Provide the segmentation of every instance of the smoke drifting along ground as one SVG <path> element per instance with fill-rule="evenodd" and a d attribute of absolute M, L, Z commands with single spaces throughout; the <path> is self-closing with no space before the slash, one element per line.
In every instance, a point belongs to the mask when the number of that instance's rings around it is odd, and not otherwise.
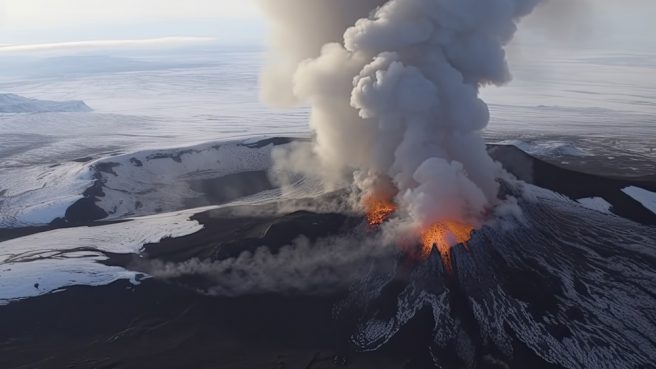
<path fill-rule="evenodd" d="M 400 218 L 406 219 L 413 227 L 423 228 L 449 220 L 480 226 L 485 214 L 497 204 L 498 185 L 496 179 L 501 169 L 487 154 L 485 145 L 479 133 L 489 122 L 488 106 L 478 97 L 479 87 L 488 84 L 500 85 L 510 80 L 510 73 L 506 64 L 504 47 L 514 35 L 517 21 L 535 8 L 540 0 L 391 0 L 387 1 L 327 0 L 261 0 L 271 21 L 272 33 L 270 62 L 262 75 L 263 99 L 275 104 L 304 103 L 312 107 L 310 124 L 315 135 L 311 153 L 299 149 L 276 154 L 276 168 L 280 174 L 286 170 L 320 177 L 326 186 L 355 185 L 362 193 L 362 198 L 382 193 L 394 196 Z"/>
<path fill-rule="evenodd" d="M 214 261 L 193 259 L 180 263 L 163 263 L 158 261 L 146 263 L 142 266 L 149 274 L 161 278 L 177 278 L 192 275 L 202 275 L 213 284 L 206 292 L 214 295 L 231 296 L 250 294 L 275 292 L 280 293 L 299 293 L 320 295 L 342 290 L 374 271 L 394 271 L 394 257 L 397 251 L 376 238 L 359 239 L 352 237 L 326 238 L 312 243 L 305 237 L 300 237 L 291 244 L 280 249 L 274 254 L 265 245 L 254 252 L 243 252 L 237 257 Z"/>

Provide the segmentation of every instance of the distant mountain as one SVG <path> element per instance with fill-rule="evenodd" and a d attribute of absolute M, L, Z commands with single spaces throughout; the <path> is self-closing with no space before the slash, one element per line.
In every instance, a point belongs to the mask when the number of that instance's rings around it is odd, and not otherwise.
<path fill-rule="evenodd" d="M 93 110 L 82 101 L 62 101 L 62 102 L 42 100 L 28 98 L 13 94 L 6 94 L 0 93 L 0 113 L 31 113 L 54 112 L 88 112 Z"/>

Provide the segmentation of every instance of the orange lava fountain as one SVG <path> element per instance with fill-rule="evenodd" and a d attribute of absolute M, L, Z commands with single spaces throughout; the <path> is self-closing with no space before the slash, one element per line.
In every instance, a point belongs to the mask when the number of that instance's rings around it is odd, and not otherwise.
<path fill-rule="evenodd" d="M 447 273 L 452 273 L 451 247 L 458 244 L 467 242 L 470 238 L 474 228 L 470 225 L 453 221 L 446 221 L 444 222 L 435 224 L 423 230 L 421 234 L 422 248 L 420 254 L 421 261 L 426 259 L 430 254 L 434 246 L 436 247 L 440 254 Z"/>
<path fill-rule="evenodd" d="M 376 198 L 375 196 L 368 196 L 363 199 L 363 205 L 365 209 L 367 221 L 370 226 L 374 227 L 379 225 L 386 221 L 396 210 L 396 206 L 391 200 L 387 199 Z"/>
<path fill-rule="evenodd" d="M 436 247 L 441 256 L 442 261 L 447 273 L 451 273 L 453 268 L 451 254 L 451 247 L 469 241 L 474 230 L 473 226 L 463 223 L 455 221 L 446 221 L 434 224 L 420 231 L 421 244 L 419 249 L 410 253 L 419 260 L 426 260 L 430 254 L 434 247 Z M 396 204 L 390 199 L 370 195 L 363 198 L 362 203 L 365 210 L 367 222 L 372 227 L 377 227 L 386 221 L 397 209 Z"/>

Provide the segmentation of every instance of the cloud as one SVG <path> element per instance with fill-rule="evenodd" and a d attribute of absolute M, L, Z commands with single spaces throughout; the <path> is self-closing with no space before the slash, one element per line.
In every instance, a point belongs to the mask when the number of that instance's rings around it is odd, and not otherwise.
<path fill-rule="evenodd" d="M 0 54 L 46 53 L 54 53 L 64 51 L 68 52 L 73 51 L 84 51 L 106 49 L 127 49 L 136 48 L 140 49 L 147 48 L 166 48 L 183 46 L 197 44 L 209 43 L 216 40 L 212 37 L 160 37 L 162 38 L 140 39 L 99 40 L 63 42 L 32 44 L 0 44 Z"/>
<path fill-rule="evenodd" d="M 257 9 L 252 0 L 239 1 L 227 0 L 137 0 L 67 0 L 63 1 L 45 0 L 1 0 L 0 5 L 0 14 L 4 10 L 7 22 L 24 27 L 41 26 L 46 24 L 50 27 L 64 26 L 68 24 L 90 24 L 108 22 L 115 23 L 124 21 L 128 19 L 162 19 L 171 20 L 183 18 L 187 19 L 249 17 L 257 14 Z"/>

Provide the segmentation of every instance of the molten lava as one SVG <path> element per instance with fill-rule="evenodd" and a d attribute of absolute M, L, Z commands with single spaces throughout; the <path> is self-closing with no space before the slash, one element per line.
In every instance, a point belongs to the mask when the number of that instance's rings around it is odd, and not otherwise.
<path fill-rule="evenodd" d="M 364 198 L 362 203 L 365 209 L 366 213 L 366 217 L 368 222 L 370 226 L 377 226 L 381 224 L 387 220 L 396 210 L 396 206 L 393 201 L 388 199 L 382 198 L 378 198 L 374 196 L 368 196 Z"/>
<path fill-rule="evenodd" d="M 465 243 L 469 240 L 474 229 L 471 225 L 455 221 L 446 221 L 434 224 L 420 231 L 421 243 L 420 247 L 418 251 L 409 251 L 408 247 L 402 247 L 411 255 L 420 260 L 426 260 L 430 254 L 434 247 L 436 247 L 441 256 L 442 261 L 446 271 L 450 274 L 452 270 L 451 247 L 458 244 Z M 362 204 L 365 210 L 368 224 L 372 227 L 377 227 L 383 223 L 397 210 L 397 206 L 391 199 L 369 195 L 363 198 Z"/>
<path fill-rule="evenodd" d="M 467 242 L 470 238 L 474 228 L 470 225 L 453 221 L 447 221 L 435 224 L 423 230 L 421 234 L 422 248 L 419 256 L 423 260 L 429 256 L 433 248 L 436 247 L 440 254 L 444 265 L 449 274 L 452 270 L 451 247 L 458 244 Z"/>

